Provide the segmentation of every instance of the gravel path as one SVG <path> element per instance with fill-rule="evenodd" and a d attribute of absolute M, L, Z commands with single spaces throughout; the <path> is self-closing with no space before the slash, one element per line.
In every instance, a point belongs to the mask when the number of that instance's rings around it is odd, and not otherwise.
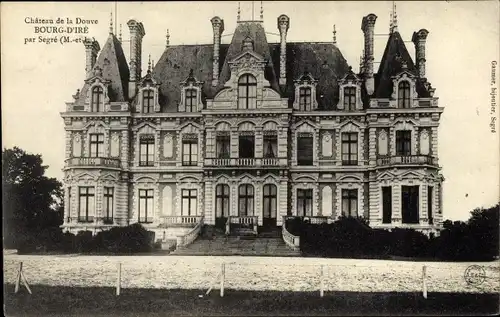
<path fill-rule="evenodd" d="M 207 290 L 212 284 L 216 289 L 220 280 L 216 278 L 221 270 L 221 264 L 225 262 L 225 287 L 233 289 L 256 290 L 319 291 L 321 266 L 324 265 L 324 290 L 376 292 L 405 291 L 422 291 L 422 266 L 427 265 L 428 291 L 435 292 L 500 293 L 500 262 L 472 263 L 416 262 L 374 260 L 277 257 L 199 256 L 91 256 L 69 255 L 28 255 L 4 254 L 4 282 L 14 284 L 19 262 L 23 261 L 24 272 L 29 282 L 35 284 L 70 286 L 115 286 L 118 262 L 122 262 L 122 288 L 179 288 Z M 487 275 L 482 283 L 475 285 L 466 284 L 463 272 L 472 264 L 480 265 Z"/>

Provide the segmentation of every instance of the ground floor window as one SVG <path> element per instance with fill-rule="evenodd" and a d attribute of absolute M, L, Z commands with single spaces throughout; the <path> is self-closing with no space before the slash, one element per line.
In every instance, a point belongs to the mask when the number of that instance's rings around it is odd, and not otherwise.
<path fill-rule="evenodd" d="M 252 185 L 248 184 L 244 184 L 239 186 L 239 216 L 253 216 L 254 214 L 254 188 Z"/>
<path fill-rule="evenodd" d="M 79 187 L 79 208 L 78 221 L 83 222 L 92 222 L 94 218 L 95 214 L 95 187 Z"/>
<path fill-rule="evenodd" d="M 419 224 L 419 186 L 401 186 L 402 200 L 402 222 L 410 224 Z"/>
<path fill-rule="evenodd" d="M 139 199 L 138 218 L 138 222 L 141 223 L 152 223 L 153 221 L 153 212 L 154 204 L 153 200 L 154 198 L 153 193 L 153 189 L 140 189 L 139 192 Z"/>
<path fill-rule="evenodd" d="M 106 223 L 112 223 L 113 221 L 113 214 L 114 194 L 114 188 L 112 187 L 104 187 L 103 202 L 103 222 Z"/>
<path fill-rule="evenodd" d="M 313 190 L 311 189 L 297 189 L 297 216 L 312 216 L 312 204 Z"/>
<path fill-rule="evenodd" d="M 347 217 L 357 217 L 358 215 L 358 190 L 356 189 L 342 189 L 342 214 Z"/>
<path fill-rule="evenodd" d="M 226 219 L 229 215 L 230 189 L 227 184 L 218 184 L 216 187 L 216 217 L 218 218 L 222 217 Z"/>
<path fill-rule="evenodd" d="M 276 218 L 277 212 L 276 207 L 277 209 L 277 189 L 275 185 L 271 184 L 266 184 L 263 188 L 263 217 L 266 218 Z"/>
<path fill-rule="evenodd" d="M 193 216 L 197 214 L 197 190 L 195 189 L 182 189 L 181 192 L 182 205 L 181 210 L 181 214 L 184 216 Z"/>

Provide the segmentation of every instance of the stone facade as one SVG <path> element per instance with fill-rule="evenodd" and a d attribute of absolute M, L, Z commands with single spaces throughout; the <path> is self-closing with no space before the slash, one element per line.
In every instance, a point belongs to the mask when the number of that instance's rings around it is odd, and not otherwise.
<path fill-rule="evenodd" d="M 441 112 L 434 90 L 422 75 L 425 61 L 420 52 L 418 69 L 412 62 L 403 43 L 393 44 L 400 34 L 392 33 L 378 73 L 373 74 L 373 32 L 376 16 L 370 15 L 363 19 L 366 52 L 364 69 L 368 71 L 355 74 L 344 60 L 340 66 L 310 64 L 310 72 L 285 69 L 293 55 L 286 56 L 287 46 L 296 44 L 285 42 L 290 19 L 282 14 L 277 21 L 281 39 L 279 44 L 268 44 L 260 21 L 240 21 L 231 44 L 223 48 L 219 38 L 225 27 L 221 18 L 214 18 L 214 44 L 200 48 L 213 55 L 205 64 L 207 76 L 199 79 L 196 65 L 183 71 L 187 76 L 176 82 L 166 71 L 175 47 L 167 47 L 163 57 L 139 80 L 142 40 L 145 33 L 142 23 L 130 20 L 132 41 L 130 69 L 124 60 L 121 44 L 112 33 L 96 61 L 94 53 L 89 53 L 86 68 L 91 67 L 83 88 L 62 114 L 66 130 L 65 201 L 64 229 L 71 231 L 90 230 L 94 231 L 141 222 L 148 228 L 158 231 L 166 216 L 204 216 L 204 224 L 214 225 L 227 216 L 257 216 L 259 225 L 282 226 L 283 216 L 324 216 L 335 219 L 343 214 L 366 217 L 373 228 L 411 227 L 429 233 L 438 233 L 442 225 L 442 178 L 438 161 L 438 129 Z M 326 66 L 343 70 L 325 82 L 320 69 Z M 382 69 L 393 60 L 399 61 L 401 67 L 392 67 L 390 76 Z M 412 208 L 418 213 L 416 221 L 407 221 L 405 213 Z M 238 39 L 240 27 L 252 29 L 244 38 Z M 425 37 L 419 35 L 417 49 L 425 50 Z M 279 52 L 273 66 L 266 53 Z M 323 43 L 325 47 L 341 54 L 333 43 Z M 83 196 L 81 188 L 91 188 L 92 197 Z M 382 92 L 384 81 L 391 81 L 387 93 Z M 219 54 L 226 54 L 224 64 L 219 66 Z M 99 48 L 98 44 L 86 43 L 88 49 Z M 112 187 L 111 199 L 103 194 Z M 102 87 L 103 95 L 99 95 L 96 86 Z M 394 44 L 399 52 L 390 52 Z M 322 96 L 334 96 L 325 101 Z"/>

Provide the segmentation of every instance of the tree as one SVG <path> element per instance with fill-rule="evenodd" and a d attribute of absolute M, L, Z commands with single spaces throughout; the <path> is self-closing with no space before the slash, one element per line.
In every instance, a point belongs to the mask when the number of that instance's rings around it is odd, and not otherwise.
<path fill-rule="evenodd" d="M 4 247 L 18 247 L 21 242 L 29 238 L 35 238 L 39 235 L 43 236 L 42 231 L 57 228 L 62 223 L 61 208 L 63 197 L 62 184 L 56 179 L 45 176 L 45 172 L 48 167 L 44 165 L 41 155 L 28 153 L 17 147 L 10 149 L 4 149 L 2 153 L 3 214 Z"/>

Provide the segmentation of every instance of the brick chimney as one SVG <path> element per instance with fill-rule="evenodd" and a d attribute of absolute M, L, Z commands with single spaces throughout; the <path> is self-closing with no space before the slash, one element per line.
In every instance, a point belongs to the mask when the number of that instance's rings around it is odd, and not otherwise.
<path fill-rule="evenodd" d="M 127 23 L 130 33 L 130 70 L 129 87 L 128 91 L 129 95 L 129 99 L 135 97 L 137 88 L 137 83 L 141 78 L 142 71 L 141 67 L 142 63 L 142 40 L 145 34 L 145 31 L 142 23 L 134 20 L 129 20 Z"/>
<path fill-rule="evenodd" d="M 372 95 L 374 91 L 374 69 L 373 65 L 374 59 L 374 28 L 377 17 L 375 14 L 370 14 L 364 17 L 363 17 L 361 29 L 364 34 L 364 49 L 365 53 L 364 62 L 365 86 L 368 94 Z"/>
<path fill-rule="evenodd" d="M 426 74 L 425 73 L 425 61 L 426 63 L 425 54 L 425 46 L 427 37 L 429 32 L 425 29 L 421 29 L 417 32 L 413 32 L 412 41 L 415 46 L 415 54 L 416 64 L 418 71 L 418 76 L 421 78 L 425 78 Z"/>
<path fill-rule="evenodd" d="M 92 71 L 95 64 L 100 47 L 98 43 L 95 39 L 85 38 L 83 42 L 85 47 L 86 57 L 86 65 L 85 69 L 86 73 L 86 78 L 88 78 L 92 76 Z"/>
<path fill-rule="evenodd" d="M 211 19 L 213 30 L 213 45 L 214 43 L 213 52 L 213 69 L 212 86 L 217 86 L 219 82 L 219 61 L 220 53 L 219 55 L 220 49 L 221 37 L 224 30 L 224 21 L 220 17 L 216 16 Z"/>
<path fill-rule="evenodd" d="M 277 21 L 277 25 L 280 33 L 280 68 L 279 85 L 286 85 L 286 40 L 287 32 L 289 28 L 290 24 L 290 20 L 288 16 L 283 14 L 278 17 Z"/>

